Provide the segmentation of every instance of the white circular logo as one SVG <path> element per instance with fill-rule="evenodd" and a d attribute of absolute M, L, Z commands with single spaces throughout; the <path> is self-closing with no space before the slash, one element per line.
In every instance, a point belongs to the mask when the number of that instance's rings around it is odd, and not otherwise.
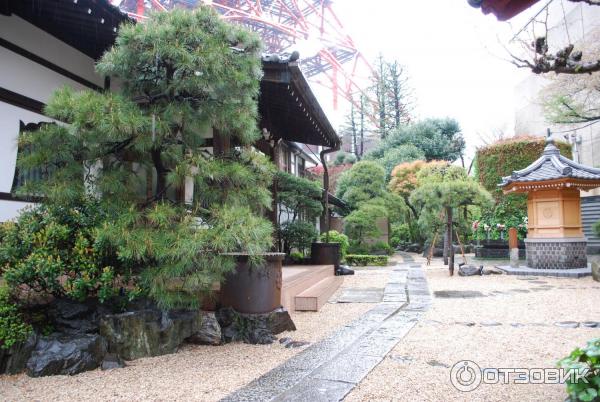
<path fill-rule="evenodd" d="M 450 379 L 453 386 L 460 391 L 465 392 L 469 392 L 475 390 L 480 384 L 482 380 L 482 373 L 480 367 L 475 362 L 468 360 L 463 360 L 455 363 L 450 372 Z"/>

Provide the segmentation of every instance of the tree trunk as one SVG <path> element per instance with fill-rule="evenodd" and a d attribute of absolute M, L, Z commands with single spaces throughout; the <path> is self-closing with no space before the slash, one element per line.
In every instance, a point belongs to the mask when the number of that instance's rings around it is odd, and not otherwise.
<path fill-rule="evenodd" d="M 156 190 L 154 195 L 155 199 L 164 199 L 166 191 L 166 178 L 167 170 L 164 166 L 162 162 L 161 153 L 161 149 L 153 149 L 151 153 L 153 163 L 156 171 L 157 177 L 156 186 Z"/>
<path fill-rule="evenodd" d="M 443 238 L 443 259 L 444 265 L 448 265 L 448 234 L 447 229 L 444 233 Z"/>
<path fill-rule="evenodd" d="M 449 262 L 449 271 L 451 277 L 454 272 L 454 251 L 452 238 L 453 236 L 452 210 L 451 207 L 446 207 L 447 223 L 448 252 Z"/>

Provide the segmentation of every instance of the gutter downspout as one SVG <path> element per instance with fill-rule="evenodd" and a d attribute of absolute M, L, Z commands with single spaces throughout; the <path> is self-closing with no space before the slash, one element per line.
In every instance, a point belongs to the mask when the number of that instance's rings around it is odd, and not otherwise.
<path fill-rule="evenodd" d="M 320 152 L 320 159 L 324 169 L 323 184 L 324 188 L 323 197 L 323 201 L 322 201 L 324 209 L 323 214 L 324 214 L 323 225 L 325 229 L 326 233 L 325 243 L 329 243 L 329 239 L 330 217 L 328 208 L 329 202 L 329 174 L 328 169 L 325 158 L 325 155 L 339 150 L 340 148 L 340 144 L 338 140 L 333 148 L 325 149 Z"/>

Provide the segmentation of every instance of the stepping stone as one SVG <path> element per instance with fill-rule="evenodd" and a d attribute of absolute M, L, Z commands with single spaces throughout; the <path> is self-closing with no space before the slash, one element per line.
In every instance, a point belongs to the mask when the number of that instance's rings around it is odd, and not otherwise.
<path fill-rule="evenodd" d="M 522 327 L 526 326 L 525 325 L 521 323 L 511 323 L 510 325 L 513 327 L 517 328 Z"/>
<path fill-rule="evenodd" d="M 395 362 L 403 364 L 407 364 L 413 361 L 414 360 L 412 357 L 408 356 L 395 355 L 391 355 L 390 354 L 389 359 Z"/>
<path fill-rule="evenodd" d="M 288 342 L 285 346 L 287 348 L 297 348 L 305 346 L 310 344 L 309 342 L 299 341 L 290 341 L 292 342 Z"/>
<path fill-rule="evenodd" d="M 579 322 L 571 321 L 565 321 L 561 322 L 558 322 L 554 323 L 554 325 L 559 327 L 566 328 L 578 328 L 579 326 Z"/>
<path fill-rule="evenodd" d="M 478 291 L 472 291 L 466 290 L 468 291 L 446 290 L 442 290 L 440 291 L 435 291 L 434 296 L 438 298 L 469 298 L 488 297 L 482 293 Z"/>
<path fill-rule="evenodd" d="M 474 322 L 455 322 L 455 324 L 462 325 L 470 327 L 474 326 L 477 324 Z"/>
<path fill-rule="evenodd" d="M 490 321 L 484 321 L 486 322 L 481 322 L 480 325 L 487 327 L 501 326 L 502 324 L 500 322 Z"/>
<path fill-rule="evenodd" d="M 518 293 L 530 293 L 530 290 L 526 289 L 510 289 L 511 292 Z"/>
<path fill-rule="evenodd" d="M 450 366 L 444 363 L 440 362 L 436 360 L 431 360 L 426 362 L 428 363 L 427 364 L 434 367 L 438 367 L 449 368 Z"/>
<path fill-rule="evenodd" d="M 537 284 L 547 284 L 547 282 L 546 281 L 538 280 L 529 280 L 530 283 Z"/>
<path fill-rule="evenodd" d="M 581 324 L 583 327 L 592 328 L 597 328 L 600 324 L 600 323 L 592 321 L 584 321 L 586 322 L 582 322 Z"/>
<path fill-rule="evenodd" d="M 384 289 L 376 288 L 345 288 L 337 299 L 337 303 L 377 303 L 381 302 L 384 294 Z"/>

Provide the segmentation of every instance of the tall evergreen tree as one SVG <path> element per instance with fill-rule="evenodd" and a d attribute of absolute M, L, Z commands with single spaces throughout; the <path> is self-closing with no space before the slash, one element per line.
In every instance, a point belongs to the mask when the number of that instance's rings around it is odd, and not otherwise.
<path fill-rule="evenodd" d="M 150 295 L 164 306 L 194 306 L 235 263 L 224 253 L 245 251 L 254 256 L 272 246 L 272 226 L 261 216 L 272 203 L 268 187 L 272 181 L 273 168 L 267 160 L 249 147 L 259 136 L 257 125 L 257 100 L 261 70 L 261 43 L 256 35 L 242 28 L 226 24 L 211 8 L 203 6 L 191 12 L 179 10 L 154 14 L 142 24 L 127 24 L 120 27 L 115 46 L 104 55 L 97 65 L 98 74 L 112 77 L 122 84 L 116 93 L 87 91 L 79 92 L 66 88 L 54 94 L 45 111 L 47 115 L 66 124 L 44 126 L 40 131 L 23 134 L 20 140 L 31 152 L 19 161 L 24 168 L 41 167 L 45 174 L 42 181 L 30 184 L 36 194 L 44 194 L 47 203 L 67 206 L 76 204 L 90 194 L 100 200 L 111 216 L 97 231 L 97 240 L 113 247 L 120 258 L 137 266 Z M 240 147 L 218 146 L 213 154 L 206 152 L 205 138 L 211 127 L 218 136 L 214 142 L 235 144 Z M 178 195 L 191 179 L 194 184 L 194 198 L 185 200 Z"/>
<path fill-rule="evenodd" d="M 410 122 L 413 102 L 413 96 L 408 84 L 408 78 L 404 69 L 397 61 L 387 61 L 381 53 L 374 62 L 374 71 L 371 77 L 371 84 L 369 91 L 375 100 L 374 111 L 374 119 L 377 123 L 377 131 L 381 139 L 387 138 L 391 131 L 398 128 L 403 124 Z"/>

